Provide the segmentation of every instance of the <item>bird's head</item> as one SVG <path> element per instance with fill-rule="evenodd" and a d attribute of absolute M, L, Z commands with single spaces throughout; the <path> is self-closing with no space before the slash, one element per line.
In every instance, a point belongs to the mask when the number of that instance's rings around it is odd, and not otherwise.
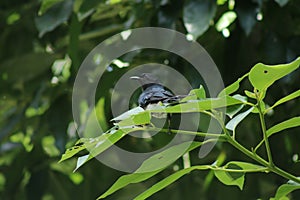
<path fill-rule="evenodd" d="M 149 86 L 155 84 L 159 84 L 160 86 L 160 84 L 157 78 L 152 75 L 148 73 L 144 73 L 139 76 L 134 76 L 130 77 L 131 79 L 139 81 L 140 84 L 142 85 L 143 89 L 147 88 Z"/>

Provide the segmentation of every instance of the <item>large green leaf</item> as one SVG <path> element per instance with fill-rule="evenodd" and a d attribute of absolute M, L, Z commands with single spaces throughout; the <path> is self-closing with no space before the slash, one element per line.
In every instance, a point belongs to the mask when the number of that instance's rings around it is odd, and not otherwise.
<path fill-rule="evenodd" d="M 270 86 L 277 80 L 285 76 L 298 68 L 300 63 L 300 57 L 294 61 L 290 63 L 286 64 L 274 65 L 273 66 L 260 63 L 256 64 L 250 71 L 249 75 L 249 79 L 251 83 L 254 87 L 260 91 L 264 91 Z"/>
<path fill-rule="evenodd" d="M 61 162 L 72 157 L 79 152 L 85 149 L 89 151 L 90 151 L 90 157 L 94 157 L 96 156 L 108 148 L 119 140 L 123 137 L 128 133 L 135 130 L 134 128 L 128 129 L 122 129 L 116 130 L 116 128 L 112 128 L 112 129 L 95 138 L 83 138 L 79 139 L 77 143 L 72 147 L 66 150 L 66 151 L 62 156 L 61 160 L 58 162 Z"/>
<path fill-rule="evenodd" d="M 100 199 L 104 198 L 122 188 L 132 183 L 138 183 L 150 178 L 164 169 L 163 167 L 157 169 L 157 164 L 161 162 L 165 162 L 165 164 L 169 164 L 174 161 L 178 158 L 178 153 L 182 154 L 183 153 L 177 151 L 182 151 L 183 145 L 185 148 L 186 144 L 182 144 L 176 145 L 169 148 L 149 158 L 143 162 L 143 163 L 133 174 L 125 175 L 119 178 L 105 193 L 101 195 L 101 196 L 97 198 Z M 186 152 L 190 151 L 198 147 L 203 143 L 199 142 L 192 142 L 188 149 L 184 152 Z M 157 170 L 152 170 L 155 169 Z"/>
<path fill-rule="evenodd" d="M 42 37 L 44 34 L 53 30 L 60 25 L 68 20 L 71 14 L 73 7 L 73 1 L 71 0 L 66 0 L 56 4 L 47 10 L 43 15 L 39 16 L 35 19 L 36 26 L 39 32 L 39 37 Z"/>
<path fill-rule="evenodd" d="M 264 167 L 250 163 L 237 161 L 232 161 L 223 166 L 224 170 L 215 170 L 214 173 L 215 175 L 223 184 L 228 185 L 235 185 L 239 187 L 242 191 L 243 187 L 245 178 L 245 173 L 248 172 L 259 172 L 265 170 L 265 167 Z"/>
<path fill-rule="evenodd" d="M 138 125 L 149 124 L 151 119 L 151 115 L 150 112 L 146 111 L 142 108 L 141 107 L 137 107 L 128 111 L 113 119 L 111 120 L 120 122 L 114 123 L 121 127 L 131 126 L 134 125 Z"/>
<path fill-rule="evenodd" d="M 300 185 L 298 184 L 294 185 L 296 184 L 285 184 L 281 185 L 277 190 L 274 198 L 276 200 L 280 200 L 288 194 L 294 191 L 294 190 L 298 190 L 300 189 Z"/>
<path fill-rule="evenodd" d="M 145 199 L 149 197 L 159 191 L 163 189 L 177 180 L 183 176 L 189 173 L 194 170 L 205 170 L 209 169 L 213 170 L 215 174 L 218 178 L 220 180 L 225 184 L 228 185 L 237 185 L 241 187 L 242 188 L 243 187 L 244 179 L 244 174 L 247 172 L 253 172 L 262 171 L 265 169 L 264 167 L 249 163 L 243 162 L 230 162 L 223 168 L 221 168 L 209 165 L 191 166 L 193 167 L 186 168 L 176 172 L 155 184 L 147 190 L 139 195 L 135 198 L 136 200 Z M 238 169 L 241 172 L 229 172 L 227 171 L 231 169 L 234 170 Z"/>
<path fill-rule="evenodd" d="M 209 27 L 212 20 L 215 15 L 216 9 L 216 2 L 209 0 L 190 0 L 185 3 L 183 11 L 183 16 L 184 24 L 188 32 L 188 33 L 192 35 L 194 39 L 196 39 L 206 31 Z"/>
<path fill-rule="evenodd" d="M 176 172 L 164 179 L 155 184 L 147 190 L 136 197 L 135 200 L 143 200 L 149 197 L 159 191 L 171 184 L 183 176 L 187 174 L 196 169 L 201 170 L 209 169 L 211 167 L 206 165 L 204 166 L 195 166 L 188 168 L 180 170 Z"/>
<path fill-rule="evenodd" d="M 296 117 L 289 119 L 280 123 L 275 125 L 267 130 L 267 135 L 268 137 L 276 133 L 286 129 L 295 127 L 300 126 L 300 117 Z"/>
<path fill-rule="evenodd" d="M 300 95 L 300 90 L 298 90 L 282 98 L 272 105 L 270 108 L 266 109 L 265 113 L 266 111 L 267 113 L 267 111 L 272 109 L 277 106 L 291 100 L 299 97 Z"/>
<path fill-rule="evenodd" d="M 246 103 L 236 98 L 228 96 L 221 96 L 223 97 L 215 98 L 209 98 L 201 100 L 193 100 L 173 106 L 166 107 L 164 106 L 158 106 L 152 109 L 149 109 L 149 112 L 158 112 L 177 113 L 183 113 L 198 112 L 202 112 L 206 110 L 208 110 L 225 107 L 233 105 L 242 104 Z"/>
<path fill-rule="evenodd" d="M 300 117 L 296 117 L 289 119 L 280 123 L 275 125 L 267 130 L 267 137 L 269 137 L 274 134 L 286 129 L 295 127 L 300 126 Z M 263 140 L 255 147 L 255 151 L 256 150 L 263 144 L 264 140 Z"/>

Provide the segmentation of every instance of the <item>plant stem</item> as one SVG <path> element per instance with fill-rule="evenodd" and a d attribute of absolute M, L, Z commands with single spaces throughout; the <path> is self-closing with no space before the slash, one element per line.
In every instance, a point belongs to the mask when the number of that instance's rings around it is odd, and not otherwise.
<path fill-rule="evenodd" d="M 268 171 L 274 172 L 275 173 L 289 180 L 291 180 L 295 182 L 300 184 L 300 179 L 299 179 L 293 175 L 279 168 L 274 165 L 270 165 L 270 163 L 265 160 L 256 154 L 255 154 L 247 149 L 231 137 L 227 137 L 227 141 L 233 146 L 246 155 L 264 166 L 267 167 Z"/>
<path fill-rule="evenodd" d="M 259 99 L 258 104 L 258 108 L 260 121 L 263 134 L 263 136 L 265 144 L 266 149 L 269 162 L 270 166 L 273 166 L 274 165 L 273 161 L 270 147 L 267 134 L 266 131 L 266 127 L 263 113 L 261 107 L 261 103 Z"/>
<path fill-rule="evenodd" d="M 152 128 L 148 128 L 144 130 L 152 131 L 163 132 L 168 133 L 170 131 L 173 133 L 177 133 L 191 135 L 195 135 L 205 137 L 207 136 L 213 138 L 224 138 L 225 136 L 221 134 L 207 133 L 203 132 L 199 132 L 183 130 L 167 129 L 162 129 L 154 127 Z"/>
<path fill-rule="evenodd" d="M 176 133 L 194 135 L 203 136 L 203 137 L 207 136 L 212 137 L 215 139 L 218 139 L 218 141 L 226 141 L 241 152 L 243 153 L 260 164 L 266 167 L 266 168 L 261 169 L 261 171 L 270 171 L 279 175 L 289 180 L 291 180 L 295 182 L 300 184 L 300 179 L 293 175 L 279 168 L 272 163 L 272 164 L 264 159 L 258 155 L 252 152 L 246 148 L 238 142 L 233 138 L 230 135 L 226 129 L 223 123 L 222 127 L 225 134 L 216 134 L 210 133 L 198 132 L 182 130 L 177 130 L 171 129 L 171 132 Z M 170 129 L 162 129 L 154 127 L 155 128 L 150 128 L 144 129 L 143 127 L 143 130 L 154 131 L 158 131 L 168 133 Z"/>

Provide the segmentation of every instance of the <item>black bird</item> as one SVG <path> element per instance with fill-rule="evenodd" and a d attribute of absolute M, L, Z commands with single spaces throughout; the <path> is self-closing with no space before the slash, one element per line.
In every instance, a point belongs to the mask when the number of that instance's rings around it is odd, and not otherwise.
<path fill-rule="evenodd" d="M 167 89 L 159 82 L 157 78 L 148 73 L 144 73 L 140 76 L 135 76 L 131 77 L 131 79 L 138 80 L 142 87 L 143 91 L 139 97 L 138 102 L 139 106 L 140 106 L 145 109 L 147 109 L 147 105 L 148 106 L 152 104 L 156 104 L 160 102 L 165 103 L 170 103 L 177 102 L 179 101 L 179 97 L 174 95 L 172 92 Z"/>
<path fill-rule="evenodd" d="M 143 92 L 140 95 L 138 99 L 138 103 L 142 108 L 147 109 L 147 108 L 156 104 L 160 102 L 165 103 L 173 103 L 180 102 L 178 101 L 184 97 L 185 96 L 180 96 L 174 95 L 171 91 L 166 88 L 159 82 L 157 78 L 148 73 L 144 73 L 139 76 L 136 76 L 130 77 L 131 79 L 138 80 L 142 87 Z M 166 114 L 164 114 L 152 113 L 153 116 L 157 118 L 167 118 L 168 122 L 169 134 L 170 132 L 170 124 L 171 116 L 169 112 L 166 116 Z"/>

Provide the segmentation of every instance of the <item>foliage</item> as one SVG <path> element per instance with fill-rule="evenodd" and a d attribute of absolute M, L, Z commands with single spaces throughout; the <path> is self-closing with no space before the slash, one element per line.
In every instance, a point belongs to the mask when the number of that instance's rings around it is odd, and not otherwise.
<path fill-rule="evenodd" d="M 275 196 L 276 200 L 284 197 L 294 190 L 300 189 L 300 179 L 279 168 L 274 164 L 268 137 L 277 132 L 281 132 L 289 128 L 300 126 L 300 122 L 299 117 L 294 117 L 267 129 L 265 123 L 266 108 L 261 105 L 265 105 L 264 99 L 268 88 L 277 80 L 300 67 L 300 57 L 293 62 L 276 66 L 268 66 L 261 63 L 256 64 L 250 71 L 248 76 L 253 88 L 253 92 L 256 104 L 244 100 L 242 101 L 229 96 L 236 91 L 238 87 L 231 91 L 227 88 L 232 88 L 232 85 L 236 85 L 242 80 L 239 79 L 220 93 L 218 98 L 211 98 L 193 99 L 185 100 L 177 105 L 163 105 L 158 108 L 144 110 L 138 107 L 131 110 L 114 119 L 122 120 L 117 125 L 117 131 L 113 132 L 110 131 L 98 137 L 97 139 L 107 135 L 107 134 L 114 135 L 120 139 L 127 133 L 136 131 L 136 128 L 147 131 L 152 131 L 157 127 L 141 127 L 141 122 L 147 124 L 151 124 L 151 114 L 142 115 L 141 113 L 160 113 L 158 112 L 175 113 L 202 112 L 216 119 L 220 124 L 223 130 L 220 136 L 216 133 L 212 135 L 208 133 L 189 132 L 192 134 L 205 136 L 209 135 L 216 140 L 221 137 L 221 142 L 227 142 L 255 161 L 260 165 L 253 164 L 248 162 L 232 161 L 223 166 L 209 165 L 200 165 L 190 166 L 175 172 L 152 186 L 147 190 L 137 196 L 135 199 L 145 199 L 149 197 L 172 183 L 181 177 L 189 173 L 193 170 L 212 170 L 216 178 L 226 185 L 237 185 L 242 191 L 244 184 L 245 174 L 252 172 L 273 172 L 293 182 L 291 189 L 287 183 L 281 186 Z M 176 160 L 181 153 L 176 148 L 184 148 L 182 144 L 172 146 L 166 150 L 151 157 L 144 161 L 140 167 L 133 174 L 120 177 L 109 190 L 99 197 L 100 200 L 131 183 L 136 183 L 149 178 L 156 174 Z M 235 128 L 255 109 L 258 111 L 254 113 L 259 116 L 263 136 L 261 141 L 258 146 L 250 151 L 236 140 Z M 78 158 L 76 170 L 88 160 L 81 162 L 81 157 L 94 157 L 108 147 L 105 142 L 97 143 L 93 140 L 86 140 L 86 143 L 80 139 L 80 143 L 89 151 L 89 154 Z M 238 104 L 249 107 L 246 112 L 236 112 L 234 117 L 226 124 L 221 120 L 222 112 L 217 108 L 234 106 Z M 264 143 L 268 159 L 264 159 L 256 152 L 259 146 Z M 62 161 L 78 153 L 78 150 L 73 147 L 64 154 L 61 161 Z M 118 140 L 113 140 L 105 138 L 110 141 L 110 145 L 114 145 Z M 297 92 L 298 95 L 294 95 L 287 100 L 292 100 L 300 96 Z M 183 133 L 182 130 L 174 130 L 178 134 Z M 194 88 L 193 93 L 199 93 Z M 186 153 L 195 148 L 190 148 Z M 157 169 L 158 164 L 162 169 Z M 227 102 L 221 104 L 215 102 Z M 198 91 L 203 90 L 201 86 Z M 237 106 L 238 111 L 242 110 Z M 123 134 L 116 134 L 121 131 Z M 203 144 L 198 143 L 198 147 Z M 147 167 L 147 172 L 143 168 Z M 229 130 L 234 132 L 230 134 Z M 192 109 L 193 108 L 198 108 L 198 110 Z M 137 123 L 135 126 L 132 122 Z M 283 101 L 280 98 L 279 102 Z M 139 109 L 139 112 L 134 111 Z M 92 148 L 87 147 L 92 145 Z"/>
<path fill-rule="evenodd" d="M 87 54 L 103 40 L 121 31 L 131 28 L 150 26 L 170 28 L 179 31 L 196 40 L 207 50 L 218 66 L 227 85 L 250 70 L 250 66 L 261 61 L 269 64 L 288 63 L 300 55 L 299 43 L 300 39 L 300 6 L 297 0 L 247 0 L 243 1 L 225 0 L 209 1 L 203 0 L 144 0 L 140 1 L 126 0 L 109 0 L 105 1 L 87 0 L 45 0 L 37 1 L 5 0 L 0 2 L 0 138 L 0 199 L 95 199 L 123 174 L 100 163 L 90 157 L 81 157 L 87 154 L 84 140 L 77 143 L 78 137 L 73 119 L 71 98 L 73 83 L 80 65 Z M 157 183 L 153 192 L 179 178 L 171 186 L 153 195 L 153 199 L 192 199 L 196 196 L 200 196 L 204 199 L 220 199 L 228 195 L 232 199 L 280 198 L 293 191 L 288 197 L 292 199 L 298 199 L 300 194 L 297 185 L 286 184 L 286 179 L 271 173 L 266 176 L 253 174 L 247 178 L 242 191 L 234 187 L 225 187 L 214 178 L 215 169 L 221 166 L 244 168 L 237 163 L 228 163 L 244 157 L 221 141 L 205 159 L 199 160 L 197 151 L 189 148 L 190 159 L 194 166 L 202 166 L 206 163 L 217 162 L 216 166 L 207 165 L 204 171 L 197 173 L 200 168 L 183 168 L 182 157 L 162 171 L 158 171 L 147 174 L 143 177 L 133 177 L 128 181 L 136 184 L 127 186 L 106 199 L 131 199 Z M 299 69 L 284 77 L 269 88 L 264 100 L 265 106 L 263 115 L 267 115 L 266 123 L 270 128 L 265 132 L 269 138 L 275 164 L 295 175 L 300 170 L 298 157 L 299 153 L 299 134 L 294 126 L 298 126 L 299 102 Z M 172 54 L 143 51 L 134 55 L 130 55 L 119 58 L 122 62 L 131 64 L 125 68 L 113 63 L 105 75 L 103 89 L 97 93 L 97 116 L 102 127 L 106 127 L 105 131 L 112 127 L 110 107 L 110 91 L 119 77 L 137 65 L 152 62 L 163 63 L 167 59 L 170 65 L 187 77 L 194 88 L 198 88 L 201 81 L 182 59 Z M 258 113 L 259 109 L 245 110 L 244 103 L 229 108 L 232 112 L 226 111 L 232 122 L 227 127 L 236 133 L 236 139 L 249 149 L 258 143 L 256 151 L 263 154 L 264 150 L 260 147 L 265 144 L 257 134 L 260 128 L 254 113 Z M 109 139 L 121 146 L 137 151 L 145 151 L 158 147 L 168 140 L 168 135 L 163 133 L 159 139 L 138 143 L 123 132 L 113 129 L 114 135 L 99 136 L 96 141 L 100 141 Z M 75 156 L 58 164 L 65 149 L 73 146 L 79 153 L 80 161 L 78 165 Z M 226 93 L 236 92 L 241 94 L 240 88 L 248 88 L 249 82 L 243 81 L 247 74 L 238 81 L 226 88 Z M 255 92 L 245 91 L 250 103 L 255 97 Z M 202 143 L 195 141 L 190 148 L 198 148 Z M 241 102 L 240 98 L 231 96 L 232 102 Z M 94 154 L 104 151 L 109 145 L 96 150 Z M 179 172 L 165 181 L 159 182 L 175 172 Z M 115 102 L 119 103 L 122 96 L 121 92 Z M 248 119 L 237 123 L 243 117 L 242 112 Z M 278 134 L 284 129 L 290 134 Z M 182 130 L 180 134 L 195 134 Z M 203 137 L 206 133 L 198 132 L 198 137 Z M 73 171 L 76 166 L 81 166 L 74 174 Z M 191 175 L 183 176 L 188 170 Z M 138 118 L 129 120 L 136 123 Z M 205 106 L 209 109 L 209 103 L 205 102 Z M 247 158 L 242 162 L 251 162 Z M 200 126 L 205 126 L 205 119 Z M 95 147 L 93 142 L 89 148 Z M 89 164 L 82 166 L 88 160 Z"/>

